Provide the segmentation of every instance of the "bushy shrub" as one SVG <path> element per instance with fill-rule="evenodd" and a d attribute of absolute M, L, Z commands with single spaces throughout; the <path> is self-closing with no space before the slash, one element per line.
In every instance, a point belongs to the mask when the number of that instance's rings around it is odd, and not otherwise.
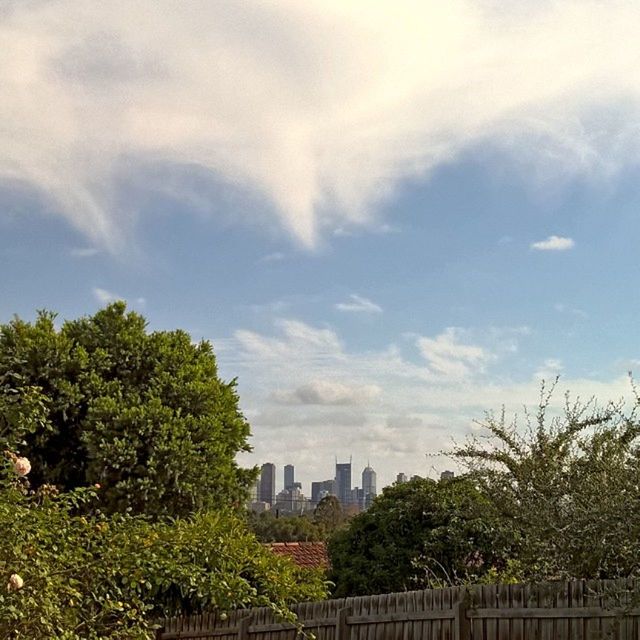
<path fill-rule="evenodd" d="M 195 612 L 212 608 L 223 609 L 252 606 L 269 606 L 285 615 L 288 602 L 322 598 L 325 594 L 325 586 L 319 574 L 301 570 L 287 560 L 274 556 L 247 531 L 245 523 L 231 512 L 203 513 L 187 518 L 151 522 L 143 516 L 94 514 L 81 516 L 78 507 L 96 502 L 100 487 L 80 488 L 63 494 L 47 484 L 32 491 L 27 480 L 28 462 L 8 452 L 0 472 L 0 636 L 15 639 L 56 638 L 62 640 L 146 639 L 152 637 L 153 620 L 161 616 Z"/>

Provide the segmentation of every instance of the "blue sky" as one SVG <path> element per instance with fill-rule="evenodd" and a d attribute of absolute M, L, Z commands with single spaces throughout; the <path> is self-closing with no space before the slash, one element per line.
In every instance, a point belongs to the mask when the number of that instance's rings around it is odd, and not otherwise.
<path fill-rule="evenodd" d="M 357 474 L 369 459 L 385 485 L 399 472 L 436 474 L 451 463 L 433 454 L 474 432 L 473 420 L 504 403 L 511 412 L 536 402 L 540 381 L 561 375 L 560 389 L 605 401 L 631 394 L 626 372 L 637 367 L 639 197 L 640 50 L 635 42 L 640 13 L 632 2 L 515 3 L 507 9 L 490 2 L 415 3 L 270 3 L 114 3 L 100 7 L 60 1 L 0 4 L 0 38 L 6 43 L 0 127 L 0 321 L 48 307 L 71 319 L 120 297 L 147 316 L 152 328 L 181 328 L 213 342 L 224 377 L 238 377 L 242 407 L 253 426 L 255 452 L 243 462 L 293 463 L 302 482 L 331 478 L 333 459 L 353 456 Z"/>

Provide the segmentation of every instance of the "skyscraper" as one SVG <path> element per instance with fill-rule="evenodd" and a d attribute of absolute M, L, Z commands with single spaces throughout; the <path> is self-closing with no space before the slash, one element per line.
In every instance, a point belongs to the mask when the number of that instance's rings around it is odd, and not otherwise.
<path fill-rule="evenodd" d="M 405 473 L 401 472 L 402 473 L 398 473 L 396 479 L 396 483 L 404 483 L 408 481 L 408 479 Z"/>
<path fill-rule="evenodd" d="M 336 463 L 336 486 L 337 496 L 343 506 L 347 505 L 351 503 L 351 459 L 349 463 Z"/>
<path fill-rule="evenodd" d="M 294 483 L 294 466 L 290 464 L 284 466 L 284 488 L 285 490 L 293 488 Z"/>
<path fill-rule="evenodd" d="M 311 497 L 311 501 L 315 507 L 322 499 L 328 495 L 336 495 L 336 483 L 335 479 L 332 479 L 319 482 L 312 482 L 311 487 L 312 492 Z"/>
<path fill-rule="evenodd" d="M 368 464 L 362 472 L 362 485 L 364 500 L 364 507 L 368 507 L 377 494 L 376 487 L 376 472 Z"/>
<path fill-rule="evenodd" d="M 269 462 L 262 465 L 260 479 L 260 500 L 271 505 L 275 504 L 275 498 L 276 470 L 274 464 Z"/>

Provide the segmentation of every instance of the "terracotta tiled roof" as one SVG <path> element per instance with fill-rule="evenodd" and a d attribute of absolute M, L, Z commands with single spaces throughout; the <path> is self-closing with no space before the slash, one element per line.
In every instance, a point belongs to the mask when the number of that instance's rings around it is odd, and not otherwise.
<path fill-rule="evenodd" d="M 297 565 L 306 568 L 319 568 L 327 570 L 329 567 L 329 561 L 325 542 L 275 542 L 266 544 L 272 551 L 278 555 L 290 557 Z"/>

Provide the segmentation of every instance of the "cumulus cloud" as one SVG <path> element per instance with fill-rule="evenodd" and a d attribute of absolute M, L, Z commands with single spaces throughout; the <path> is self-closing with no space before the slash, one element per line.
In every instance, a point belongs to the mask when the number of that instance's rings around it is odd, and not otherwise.
<path fill-rule="evenodd" d="M 216 195 L 180 178 L 185 167 L 268 204 L 251 215 L 276 220 L 302 245 L 312 247 L 325 231 L 375 223 L 375 206 L 406 179 L 426 175 L 435 167 L 483 144 L 503 150 L 529 175 L 545 178 L 579 172 L 607 175 L 637 157 L 640 136 L 636 123 L 640 109 L 640 54 L 636 42 L 640 26 L 640 6 L 631 0 L 568 0 L 543 3 L 451 1 L 282 0 L 266 3 L 147 0 L 79 4 L 70 0 L 2 3 L 0 29 L 4 63 L 0 69 L 0 175 L 7 185 L 29 186 L 94 242 L 116 251 L 134 230 L 139 204 L 122 185 L 145 191 L 156 168 L 162 177 L 150 186 L 204 206 Z"/>
<path fill-rule="evenodd" d="M 273 393 L 273 398 L 276 402 L 286 404 L 315 405 L 339 405 L 343 406 L 367 404 L 375 400 L 381 393 L 381 389 L 376 385 L 351 385 L 332 380 L 321 380 L 314 380 L 291 391 L 284 391 L 280 390 Z"/>
<path fill-rule="evenodd" d="M 379 305 L 364 297 L 354 294 L 350 294 L 348 302 L 337 303 L 335 307 L 338 311 L 353 313 L 367 313 L 380 314 L 383 310 Z"/>
<path fill-rule="evenodd" d="M 442 333 L 434 338 L 422 337 L 418 338 L 417 345 L 432 372 L 439 377 L 458 379 L 464 378 L 475 372 L 482 370 L 484 366 L 492 357 L 490 353 L 480 346 L 469 344 L 465 344 L 460 341 L 459 330 L 449 327 Z"/>
<path fill-rule="evenodd" d="M 238 376 L 243 408 L 253 428 L 255 453 L 245 459 L 248 465 L 269 459 L 279 464 L 292 463 L 291 452 L 280 445 L 284 431 L 291 440 L 306 445 L 296 448 L 295 463 L 300 466 L 300 476 L 305 482 L 330 477 L 335 454 L 343 458 L 353 452 L 355 465 L 364 464 L 369 456 L 382 484 L 392 482 L 398 472 L 426 473 L 425 454 L 450 449 L 452 438 L 460 442 L 487 410 L 499 410 L 503 405 L 508 414 L 522 412 L 523 404 L 533 411 L 539 400 L 541 378 L 552 381 L 563 368 L 562 361 L 552 358 L 533 363 L 516 379 L 504 374 L 511 358 L 521 359 L 517 350 L 500 347 L 516 339 L 525 342 L 532 331 L 527 327 L 448 328 L 433 336 L 406 335 L 400 342 L 418 350 L 416 359 L 393 344 L 370 350 L 352 350 L 334 329 L 310 325 L 298 320 L 280 320 L 272 335 L 240 330 L 229 340 L 213 340 L 223 375 Z M 562 376 L 555 400 L 556 408 L 564 403 L 563 391 L 568 388 L 574 397 L 596 397 L 602 403 L 632 395 L 626 371 L 628 362 L 615 367 L 621 373 L 608 379 Z M 346 404 L 369 393 L 373 400 Z M 500 372 L 488 365 L 501 363 Z M 450 464 L 444 459 L 439 472 Z M 293 389 L 291 381 L 301 381 Z"/>
<path fill-rule="evenodd" d="M 570 238 L 552 235 L 545 239 L 545 240 L 534 242 L 530 245 L 532 249 L 542 251 L 563 251 L 571 249 L 575 246 L 574 240 Z"/>

